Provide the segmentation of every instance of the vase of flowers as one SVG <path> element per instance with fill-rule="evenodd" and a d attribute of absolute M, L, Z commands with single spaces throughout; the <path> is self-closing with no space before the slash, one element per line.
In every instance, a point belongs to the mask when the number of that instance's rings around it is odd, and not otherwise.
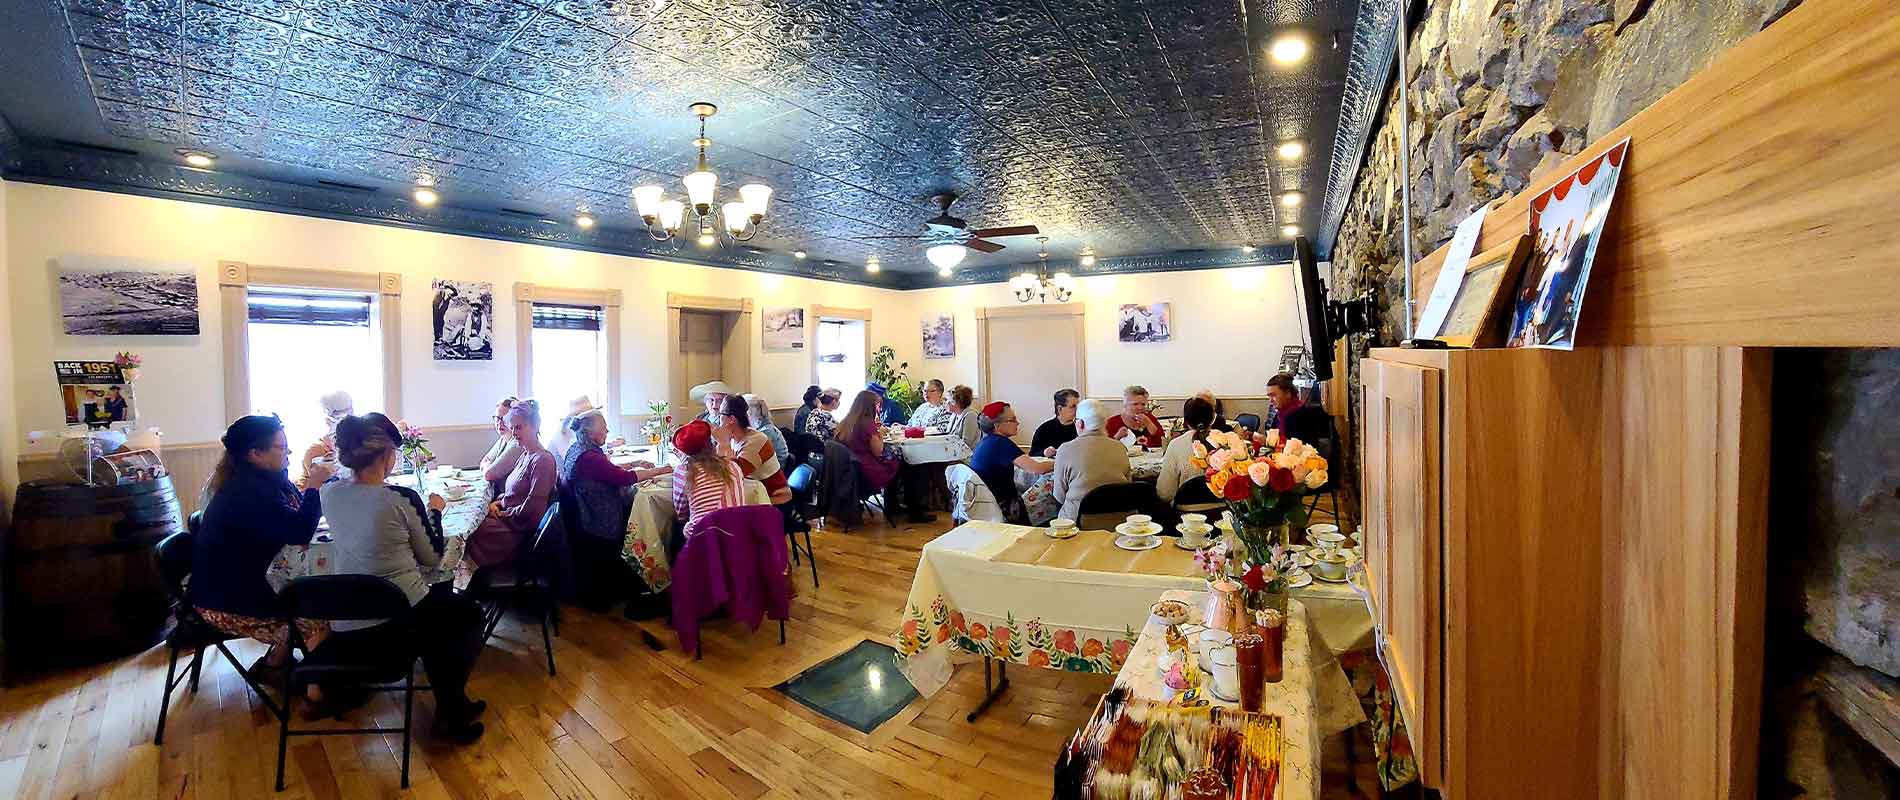
<path fill-rule="evenodd" d="M 115 355 L 115 364 L 119 367 L 123 381 L 130 383 L 138 379 L 142 362 L 142 358 L 136 354 L 126 351 L 121 351 Z"/>
<path fill-rule="evenodd" d="M 648 403 L 649 415 L 641 430 L 649 443 L 655 447 L 658 467 L 666 465 L 666 454 L 671 436 L 674 419 L 669 410 L 669 404 L 665 401 L 653 401 Z"/>
<path fill-rule="evenodd" d="M 1238 578 L 1246 592 L 1246 605 L 1250 610 L 1285 609 L 1287 576 L 1296 566 L 1288 547 L 1292 526 L 1305 520 L 1304 495 L 1327 482 L 1327 463 L 1313 448 L 1297 439 L 1281 440 L 1277 431 L 1255 434 L 1216 431 L 1209 434 L 1206 444 L 1195 443 L 1190 462 L 1205 473 L 1209 489 L 1226 503 L 1227 574 Z"/>
<path fill-rule="evenodd" d="M 409 465 L 415 477 L 417 492 L 426 493 L 425 476 L 427 465 L 436 459 L 427 445 L 428 440 L 423 429 L 404 420 L 396 423 L 401 438 L 398 443 L 399 453 Z"/>

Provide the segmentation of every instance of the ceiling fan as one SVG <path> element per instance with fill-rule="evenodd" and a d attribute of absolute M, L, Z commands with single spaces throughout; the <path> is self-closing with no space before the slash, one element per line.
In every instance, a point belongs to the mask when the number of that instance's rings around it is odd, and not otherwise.
<path fill-rule="evenodd" d="M 1005 245 L 988 240 L 992 238 L 1040 234 L 1039 228 L 1033 225 L 1023 225 L 970 229 L 965 220 L 950 215 L 949 210 L 958 198 L 954 192 L 942 192 L 929 199 L 939 207 L 939 215 L 925 221 L 925 231 L 920 235 L 895 235 L 854 237 L 860 239 L 914 239 L 926 243 L 925 256 L 944 274 L 962 261 L 969 249 L 990 254 L 1005 249 Z"/>

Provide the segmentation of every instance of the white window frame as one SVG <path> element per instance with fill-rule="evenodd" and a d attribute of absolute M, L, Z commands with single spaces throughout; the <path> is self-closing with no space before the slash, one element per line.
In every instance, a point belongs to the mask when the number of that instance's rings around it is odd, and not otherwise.
<path fill-rule="evenodd" d="M 599 307 L 603 314 L 603 345 L 605 352 L 604 396 L 600 401 L 608 415 L 610 427 L 618 428 L 623 412 L 620 403 L 621 377 L 620 311 L 623 299 L 620 291 L 547 286 L 518 281 L 513 287 L 517 316 L 517 397 L 532 397 L 533 355 L 532 333 L 533 327 L 533 307 L 536 302 Z M 548 424 L 545 413 L 558 404 L 563 414 L 567 398 L 535 398 L 543 404 L 544 424 Z"/>
<path fill-rule="evenodd" d="M 402 419 L 401 274 L 385 272 L 375 273 L 256 265 L 237 261 L 220 261 L 219 279 L 224 368 L 224 407 L 226 420 L 234 420 L 251 413 L 249 358 L 249 323 L 248 298 L 250 285 L 364 293 L 374 296 L 376 325 L 380 327 L 383 389 L 382 412 L 393 418 Z"/>

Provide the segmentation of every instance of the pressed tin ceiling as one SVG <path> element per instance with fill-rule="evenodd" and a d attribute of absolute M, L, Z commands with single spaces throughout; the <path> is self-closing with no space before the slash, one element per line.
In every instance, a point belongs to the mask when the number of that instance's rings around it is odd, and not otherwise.
<path fill-rule="evenodd" d="M 890 0 L 677 0 L 11 0 L 0 43 L 0 168 L 11 179 L 78 185 L 901 287 L 998 280 L 1036 257 L 1034 237 L 1006 238 L 999 254 L 971 253 L 952 279 L 939 279 L 915 241 L 855 237 L 916 233 L 935 210 L 926 198 L 947 189 L 963 195 L 951 212 L 980 227 L 1034 223 L 1048 236 L 1052 265 L 1067 266 L 1085 246 L 1101 257 L 1088 273 L 1208 267 L 1288 261 L 1284 224 L 1322 235 L 1351 182 L 1386 75 L 1394 0 L 1316 0 L 1268 4 L 1223 0 L 943 0 L 931 3 Z M 656 181 L 677 197 L 693 159 L 691 102 L 715 102 L 710 158 L 725 198 L 742 182 L 761 181 L 776 189 L 769 216 L 750 246 L 717 250 L 650 242 L 631 208 L 631 187 Z M 1282 68 L 1264 56 L 1269 42 L 1292 33 L 1312 44 L 1305 63 Z M 432 209 L 408 200 L 417 177 L 431 177 L 443 199 Z M 218 155 L 210 171 L 183 166 L 179 148 Z M 1274 150 L 1284 140 L 1304 141 L 1304 156 L 1283 161 Z M 600 220 L 590 231 L 572 224 L 582 210 Z M 1290 190 L 1305 195 L 1296 209 L 1275 202 Z M 884 272 L 866 275 L 861 264 L 875 254 Z"/>

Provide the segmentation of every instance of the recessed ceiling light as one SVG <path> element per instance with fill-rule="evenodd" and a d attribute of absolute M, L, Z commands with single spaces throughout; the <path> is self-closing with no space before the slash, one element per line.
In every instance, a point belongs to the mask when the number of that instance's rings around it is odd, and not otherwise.
<path fill-rule="evenodd" d="M 803 250 L 794 250 L 792 254 L 795 259 L 803 260 L 803 259 L 807 258 L 807 252 Z"/>
<path fill-rule="evenodd" d="M 715 236 L 710 232 L 702 232 L 698 237 L 697 242 L 698 246 L 705 248 L 713 246 L 717 241 Z"/>
<path fill-rule="evenodd" d="M 1255 247 L 1251 245 L 1244 245 L 1240 248 L 1243 253 L 1247 254 L 1251 254 L 1255 251 Z"/>
<path fill-rule="evenodd" d="M 1093 266 L 1096 262 L 1097 258 L 1092 248 L 1086 248 L 1081 251 L 1078 261 L 1081 266 Z"/>
<path fill-rule="evenodd" d="M 419 204 L 425 206 L 432 206 L 438 201 L 439 197 L 436 191 L 426 186 L 419 186 L 413 190 L 412 195 L 413 199 Z"/>
<path fill-rule="evenodd" d="M 1301 229 L 1298 225 L 1286 225 L 1281 228 L 1282 235 L 1287 238 L 1292 238 L 1300 235 Z"/>
<path fill-rule="evenodd" d="M 1297 159 L 1305 155 L 1306 149 L 1305 143 L 1300 140 L 1290 140 L 1277 145 L 1277 155 L 1284 160 L 1290 160 Z"/>
<path fill-rule="evenodd" d="M 1287 192 L 1281 196 L 1280 201 L 1282 206 L 1289 207 L 1298 207 L 1303 201 L 1303 194 L 1299 192 Z"/>
<path fill-rule="evenodd" d="M 590 214 L 582 213 L 575 217 L 575 224 L 582 229 L 591 229 L 595 224 L 595 220 Z"/>
<path fill-rule="evenodd" d="M 1282 65 L 1292 65 L 1303 61 L 1309 53 L 1310 45 L 1304 37 L 1296 34 L 1288 34 L 1273 41 L 1269 50 L 1269 56 L 1276 63 Z"/>
<path fill-rule="evenodd" d="M 881 264 L 877 258 L 874 256 L 867 260 L 865 267 L 866 272 L 874 274 L 880 272 L 881 268 Z"/>
<path fill-rule="evenodd" d="M 209 168 L 215 163 L 217 156 L 207 152 L 183 149 L 176 151 L 189 166 L 200 168 Z"/>
<path fill-rule="evenodd" d="M 949 267 L 941 267 L 938 271 L 939 277 L 950 278 L 953 274 L 953 270 Z"/>

